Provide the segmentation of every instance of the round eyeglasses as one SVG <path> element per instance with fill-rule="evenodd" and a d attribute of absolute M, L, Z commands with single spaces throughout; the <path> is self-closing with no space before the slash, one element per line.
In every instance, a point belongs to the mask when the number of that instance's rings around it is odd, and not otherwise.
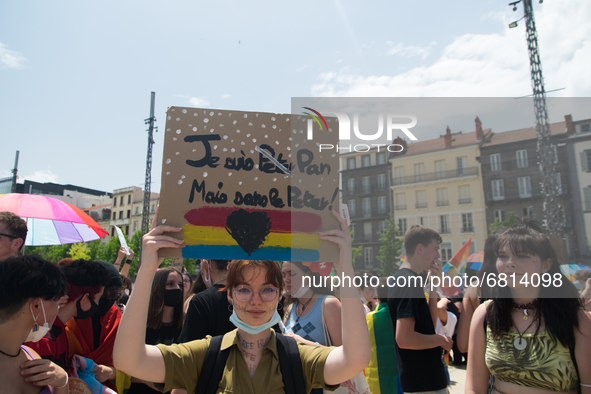
<path fill-rule="evenodd" d="M 278 295 L 279 291 L 277 287 L 271 286 L 265 286 L 260 290 L 259 294 L 262 301 L 266 302 L 270 302 L 276 299 Z M 253 296 L 253 290 L 249 287 L 243 286 L 239 286 L 233 291 L 235 295 L 237 300 L 241 302 L 247 302 L 251 300 Z"/>

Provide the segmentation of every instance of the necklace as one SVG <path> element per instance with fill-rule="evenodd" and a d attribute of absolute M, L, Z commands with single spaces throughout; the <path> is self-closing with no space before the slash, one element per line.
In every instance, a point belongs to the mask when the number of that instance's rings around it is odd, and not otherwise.
<path fill-rule="evenodd" d="M 535 300 L 529 303 L 525 304 L 521 304 L 513 303 L 513 307 L 516 309 L 522 309 L 523 311 L 523 320 L 528 320 L 530 313 L 529 309 L 533 309 L 536 308 L 538 303 L 538 299 L 535 299 Z"/>
<path fill-rule="evenodd" d="M 524 350 L 527 346 L 527 341 L 522 337 L 525 333 L 532 325 L 535 321 L 533 318 L 531 322 L 528 326 L 524 331 L 520 333 L 516 326 L 517 325 L 514 325 L 516 330 L 518 334 L 518 338 L 515 339 L 514 343 L 514 347 L 518 350 Z"/>
<path fill-rule="evenodd" d="M 300 313 L 301 314 L 303 314 L 306 308 L 309 304 L 313 298 L 313 297 L 315 293 L 313 292 L 311 296 L 306 303 L 302 304 L 302 309 Z M 300 317 L 302 317 L 297 314 L 297 307 L 296 310 L 296 322 L 298 322 Z M 298 304 L 300 304 L 300 302 L 298 299 Z"/>
<path fill-rule="evenodd" d="M 21 352 L 21 348 L 19 346 L 19 350 L 16 355 L 13 355 L 6 353 L 1 350 L 0 349 L 0 353 L 14 360 L 16 364 L 20 366 L 20 365 L 17 359 Z"/>

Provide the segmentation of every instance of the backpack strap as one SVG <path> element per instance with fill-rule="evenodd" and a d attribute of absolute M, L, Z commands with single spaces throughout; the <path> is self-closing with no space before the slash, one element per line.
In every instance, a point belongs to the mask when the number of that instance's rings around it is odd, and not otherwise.
<path fill-rule="evenodd" d="M 280 368 L 283 377 L 283 381 L 285 390 L 285 394 L 306 394 L 303 372 L 297 342 L 292 338 L 280 334 L 276 334 L 278 354 L 279 358 Z"/>
<path fill-rule="evenodd" d="M 204 363 L 200 374 L 199 375 L 197 385 L 195 391 L 196 394 L 215 394 L 221 380 L 229 353 L 229 348 L 220 352 L 223 335 L 220 335 L 212 338 L 204 360 Z"/>

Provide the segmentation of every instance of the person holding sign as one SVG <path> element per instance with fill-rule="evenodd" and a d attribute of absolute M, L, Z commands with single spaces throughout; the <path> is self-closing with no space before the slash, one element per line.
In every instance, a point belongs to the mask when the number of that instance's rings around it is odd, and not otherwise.
<path fill-rule="evenodd" d="M 239 261 L 231 265 L 226 288 L 228 298 L 233 306 L 232 320 L 239 328 L 223 336 L 220 343 L 216 340 L 222 351 L 212 355 L 215 359 L 227 350 L 225 366 L 220 381 L 204 370 L 213 366 L 205 362 L 212 339 L 208 338 L 184 344 L 165 346 L 148 346 L 137 333 L 145 331 L 148 309 L 148 301 L 152 281 L 162 258 L 157 257 L 160 248 L 178 248 L 183 241 L 164 235 L 165 232 L 179 232 L 180 228 L 154 225 L 150 231 L 143 239 L 142 264 L 115 342 L 114 357 L 116 367 L 127 374 L 154 382 L 156 387 L 165 391 L 178 388 L 194 392 L 198 384 L 202 384 L 210 378 L 214 392 L 221 390 L 239 391 L 243 393 L 257 393 L 295 392 L 294 387 L 300 386 L 300 392 L 308 392 L 313 388 L 333 388 L 361 372 L 369 363 L 371 354 L 368 330 L 360 300 L 354 287 L 341 288 L 342 304 L 343 333 L 343 345 L 339 347 L 319 347 L 300 344 L 296 346 L 294 340 L 276 334 L 269 328 L 280 319 L 276 309 L 283 286 L 281 271 L 275 262 L 265 261 Z M 340 224 L 340 228 L 319 233 L 321 239 L 334 242 L 339 246 L 340 257 L 336 267 L 339 272 L 350 277 L 354 276 L 351 258 L 351 238 L 344 220 L 333 210 L 333 214 Z M 302 366 L 299 374 L 284 369 L 280 373 L 280 367 L 285 364 L 278 361 L 288 348 L 288 354 L 282 359 L 291 362 L 294 349 L 301 363 L 291 363 L 293 367 Z"/>

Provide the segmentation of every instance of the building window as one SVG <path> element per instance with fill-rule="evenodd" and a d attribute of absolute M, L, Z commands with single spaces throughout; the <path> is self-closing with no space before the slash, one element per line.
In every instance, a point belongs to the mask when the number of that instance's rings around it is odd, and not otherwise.
<path fill-rule="evenodd" d="M 347 204 L 348 205 L 349 215 L 352 217 L 356 216 L 356 201 L 354 200 L 349 200 Z"/>
<path fill-rule="evenodd" d="M 115 227 L 112 227 L 111 236 L 112 237 L 114 237 L 115 233 Z"/>
<path fill-rule="evenodd" d="M 130 195 L 132 194 L 128 195 L 128 202 L 126 203 L 131 204 L 131 199 L 132 195 Z"/>
<path fill-rule="evenodd" d="M 373 261 L 373 255 L 372 257 L 373 248 L 371 247 L 366 247 L 363 249 L 364 255 L 364 262 L 366 266 L 371 266 Z"/>
<path fill-rule="evenodd" d="M 398 210 L 406 210 L 406 204 L 405 193 L 397 193 L 396 196 L 396 205 L 395 209 Z"/>
<path fill-rule="evenodd" d="M 377 177 L 378 187 L 378 191 L 382 191 L 386 190 L 386 175 L 384 174 L 379 174 Z"/>
<path fill-rule="evenodd" d="M 449 225 L 449 219 L 447 215 L 439 215 L 439 231 L 437 231 L 441 234 L 449 234 L 451 233 Z"/>
<path fill-rule="evenodd" d="M 131 216 L 131 210 L 127 210 L 127 218 L 130 218 Z"/>
<path fill-rule="evenodd" d="M 469 185 L 462 185 L 464 186 L 459 186 L 459 204 L 471 204 L 471 200 L 470 187 Z"/>
<path fill-rule="evenodd" d="M 122 219 L 123 217 L 123 211 L 120 211 L 119 214 L 119 219 Z"/>
<path fill-rule="evenodd" d="M 366 217 L 371 217 L 371 198 L 364 198 L 362 201 L 363 216 Z"/>
<path fill-rule="evenodd" d="M 449 204 L 447 194 L 447 188 L 439 188 L 436 190 L 437 196 L 437 204 L 436 202 L 437 207 L 441 207 L 450 205 Z"/>
<path fill-rule="evenodd" d="M 591 124 L 583 124 L 585 125 L 581 125 L 581 133 L 583 133 L 590 132 L 591 130 Z"/>
<path fill-rule="evenodd" d="M 379 214 L 383 214 L 387 212 L 386 202 L 386 198 L 385 196 L 381 196 L 379 197 L 378 198 L 378 212 Z"/>
<path fill-rule="evenodd" d="M 117 200 L 116 196 L 113 200 L 113 207 L 116 207 L 117 205 Z"/>
<path fill-rule="evenodd" d="M 530 178 L 529 176 L 527 177 L 518 177 L 519 196 L 522 198 L 527 198 L 531 197 L 531 185 Z"/>
<path fill-rule="evenodd" d="M 402 182 L 405 175 L 404 167 L 400 166 L 401 167 L 395 167 L 395 177 L 397 181 L 401 183 Z M 590 167 L 591 169 L 591 166 Z"/>
<path fill-rule="evenodd" d="M 370 177 L 368 176 L 362 178 L 362 189 L 364 194 L 370 193 L 371 192 L 370 183 Z"/>
<path fill-rule="evenodd" d="M 380 152 L 382 153 L 377 153 L 376 157 L 378 166 L 379 165 L 382 165 L 386 163 L 385 154 L 385 152 Z"/>
<path fill-rule="evenodd" d="M 584 194 L 584 203 L 585 211 L 591 211 L 591 186 L 583 188 Z"/>
<path fill-rule="evenodd" d="M 490 156 L 491 171 L 500 171 L 501 169 L 501 159 L 500 154 L 494 154 Z"/>
<path fill-rule="evenodd" d="M 466 214 L 462 214 L 462 231 L 463 233 L 470 232 L 474 232 L 473 222 L 472 213 L 464 213 Z"/>
<path fill-rule="evenodd" d="M 134 234 L 137 230 L 138 222 L 136 221 L 134 223 L 133 230 Z"/>
<path fill-rule="evenodd" d="M 123 206 L 124 204 L 124 196 L 121 196 L 120 199 L 120 206 Z"/>
<path fill-rule="evenodd" d="M 347 180 L 347 184 L 348 194 L 353 195 L 351 194 L 355 194 L 355 180 L 354 178 L 350 178 Z"/>
<path fill-rule="evenodd" d="M 355 242 L 356 236 L 356 224 L 354 223 L 351 224 L 352 237 L 352 241 Z"/>
<path fill-rule="evenodd" d="M 364 241 L 369 242 L 373 241 L 372 240 L 372 223 L 370 222 L 365 222 L 364 225 Z"/>
<path fill-rule="evenodd" d="M 426 226 L 427 221 L 426 218 L 427 217 L 420 216 L 422 217 L 418 217 L 417 222 L 417 224 L 424 226 Z"/>
<path fill-rule="evenodd" d="M 125 228 L 125 235 L 128 236 L 129 236 L 129 226 L 128 224 Z"/>
<path fill-rule="evenodd" d="M 526 150 L 520 150 L 516 152 L 517 166 L 519 168 L 523 168 L 528 167 L 527 152 Z"/>
<path fill-rule="evenodd" d="M 112 216 L 112 220 L 115 220 L 116 218 L 116 212 L 113 212 Z"/>
<path fill-rule="evenodd" d="M 135 210 L 135 215 L 138 215 L 139 213 L 139 207 L 136 207 Z"/>
<path fill-rule="evenodd" d="M 347 161 L 347 168 L 348 170 L 355 169 L 356 167 L 355 158 L 348 158 Z"/>
<path fill-rule="evenodd" d="M 552 145 L 553 156 L 554 158 L 554 163 L 558 163 L 557 149 L 556 145 Z"/>
<path fill-rule="evenodd" d="M 427 200 L 426 191 L 417 191 L 416 194 L 416 209 L 423 209 L 427 208 Z"/>
<path fill-rule="evenodd" d="M 387 226 L 387 222 L 385 221 L 380 221 L 379 224 L 379 231 L 380 233 L 385 231 L 385 230 Z"/>
<path fill-rule="evenodd" d="M 494 180 L 496 181 L 492 181 L 492 194 L 493 200 L 504 200 L 504 184 L 503 180 Z"/>
<path fill-rule="evenodd" d="M 446 174 L 445 175 L 446 165 L 445 160 L 439 160 L 435 161 L 435 166 L 436 178 L 439 179 L 444 179 Z"/>
<path fill-rule="evenodd" d="M 369 167 L 371 164 L 370 155 L 366 155 L 362 156 L 362 167 Z"/>
<path fill-rule="evenodd" d="M 534 217 L 533 211 L 533 207 L 531 206 L 527 207 L 522 209 L 522 215 L 523 217 L 527 217 L 531 219 L 535 218 Z"/>
<path fill-rule="evenodd" d="M 156 205 L 154 204 L 152 205 L 151 206 L 151 213 L 154 213 L 155 211 L 155 209 Z"/>
<path fill-rule="evenodd" d="M 424 167 L 424 163 L 419 163 L 414 165 L 414 169 L 415 179 L 416 182 L 423 182 L 425 179 L 425 174 L 424 176 L 425 171 Z"/>
<path fill-rule="evenodd" d="M 467 158 L 465 157 L 458 157 L 457 160 L 457 167 L 458 175 L 460 175 L 464 173 L 464 169 L 466 168 L 466 164 Z"/>
<path fill-rule="evenodd" d="M 505 220 L 505 215 L 504 210 L 495 210 L 494 213 L 494 219 L 498 219 L 499 222 L 501 222 Z"/>
<path fill-rule="evenodd" d="M 442 263 L 445 263 L 449 261 L 452 257 L 452 246 L 450 242 L 444 242 L 440 244 L 440 251 L 441 259 Z"/>
<path fill-rule="evenodd" d="M 404 234 L 406 233 L 408 228 L 407 223 L 407 219 L 405 218 L 400 218 L 402 219 L 398 219 L 398 226 L 402 235 L 406 235 Z"/>

